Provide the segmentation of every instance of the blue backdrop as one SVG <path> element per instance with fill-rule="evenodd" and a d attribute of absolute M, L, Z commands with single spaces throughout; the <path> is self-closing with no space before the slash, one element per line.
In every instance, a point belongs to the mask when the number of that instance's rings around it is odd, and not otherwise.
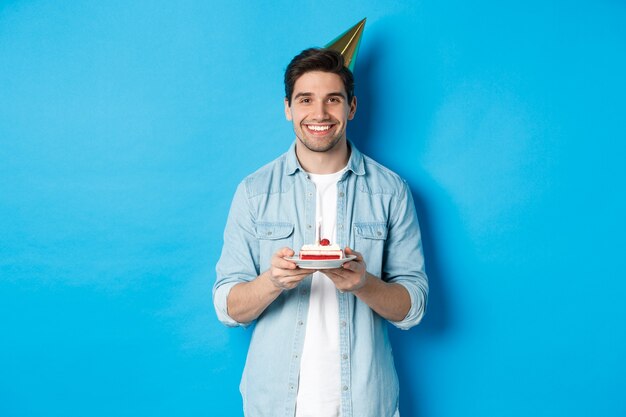
<path fill-rule="evenodd" d="M 294 135 L 284 118 L 282 73 L 290 58 L 305 47 L 324 44 L 364 17 L 368 18 L 356 70 L 359 109 L 348 135 L 365 152 L 405 177 L 414 193 L 423 230 L 431 297 L 425 322 L 409 332 L 390 330 L 401 381 L 401 412 L 404 417 L 503 416 L 626 416 L 625 188 L 626 172 L 626 5 L 620 1 L 530 1 L 505 4 L 496 0 L 427 2 L 247 1 L 91 1 L 13 0 L 0 3 L 0 417 L 61 416 L 241 416 L 238 386 L 250 331 L 221 327 L 215 316 L 210 297 L 227 211 L 236 185 L 246 175 L 286 150 Z"/>

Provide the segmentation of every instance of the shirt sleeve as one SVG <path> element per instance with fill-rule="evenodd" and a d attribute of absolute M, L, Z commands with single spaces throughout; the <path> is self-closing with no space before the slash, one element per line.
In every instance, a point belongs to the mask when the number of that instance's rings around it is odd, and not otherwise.
<path fill-rule="evenodd" d="M 240 323 L 229 316 L 227 306 L 227 299 L 231 289 L 237 284 L 251 281 L 259 275 L 259 247 L 255 232 L 254 219 L 246 193 L 245 182 L 241 182 L 237 189 L 231 205 L 224 233 L 224 243 L 221 255 L 216 267 L 216 281 L 213 288 L 213 303 L 219 320 L 228 327 L 247 326 L 251 323 Z"/>
<path fill-rule="evenodd" d="M 403 320 L 391 323 L 400 329 L 407 330 L 419 323 L 425 314 L 428 294 L 428 280 L 425 269 L 420 228 L 412 196 L 408 185 L 403 180 L 401 191 L 394 203 L 389 221 L 389 231 L 385 251 L 385 262 L 383 268 L 383 279 L 387 282 L 400 284 L 405 287 L 411 297 L 411 308 Z"/>

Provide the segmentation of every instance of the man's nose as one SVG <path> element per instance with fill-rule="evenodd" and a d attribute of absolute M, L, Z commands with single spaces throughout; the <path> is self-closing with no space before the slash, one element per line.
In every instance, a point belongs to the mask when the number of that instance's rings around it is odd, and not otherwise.
<path fill-rule="evenodd" d="M 328 115 L 326 103 L 322 101 L 321 102 L 317 102 L 315 105 L 314 112 L 313 116 L 317 119 L 326 119 Z"/>

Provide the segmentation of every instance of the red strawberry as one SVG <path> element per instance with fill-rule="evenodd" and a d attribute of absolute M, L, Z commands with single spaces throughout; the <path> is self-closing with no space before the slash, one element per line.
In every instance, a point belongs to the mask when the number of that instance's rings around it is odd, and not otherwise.
<path fill-rule="evenodd" d="M 321 239 L 320 241 L 320 245 L 323 246 L 328 246 L 330 245 L 330 241 L 327 239 Z"/>

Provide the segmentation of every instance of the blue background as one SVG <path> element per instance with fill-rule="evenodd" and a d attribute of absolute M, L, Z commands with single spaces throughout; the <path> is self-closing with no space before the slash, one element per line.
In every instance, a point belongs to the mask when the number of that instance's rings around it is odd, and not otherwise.
<path fill-rule="evenodd" d="M 404 417 L 498 416 L 626 416 L 625 188 L 626 170 L 626 5 L 620 1 L 530 1 L 505 4 L 495 0 L 423 2 L 247 1 L 84 1 L 19 0 L 0 2 L 0 416 L 241 416 L 238 386 L 250 331 L 224 328 L 215 318 L 210 296 L 228 208 L 236 185 L 246 175 L 286 150 L 293 138 L 292 126 L 284 120 L 282 74 L 288 60 L 306 46 L 323 45 L 366 15 L 368 19 L 355 72 L 359 108 L 348 134 L 362 150 L 406 178 L 414 193 L 423 231 L 432 294 L 425 322 L 409 332 L 391 330 L 401 385 L 401 412 Z"/>

